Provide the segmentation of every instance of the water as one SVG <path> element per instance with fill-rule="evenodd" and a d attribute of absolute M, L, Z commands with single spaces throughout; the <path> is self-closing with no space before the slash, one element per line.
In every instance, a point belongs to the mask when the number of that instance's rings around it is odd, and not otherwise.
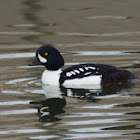
<path fill-rule="evenodd" d="M 86 1 L 82 0 L 60 1 L 59 4 L 56 0 L 52 1 L 37 1 L 33 0 L 13 1 L 8 0 L 0 5 L 1 12 L 0 17 L 0 34 L 1 38 L 0 45 L 0 122 L 0 139 L 5 140 L 10 140 L 29 139 L 34 140 L 63 139 L 72 139 L 123 140 L 140 140 L 140 82 L 136 81 L 120 84 L 110 85 L 99 87 L 81 86 L 83 87 L 62 87 L 60 88 L 52 86 L 48 87 L 41 85 L 40 77 L 44 69 L 42 66 L 31 67 L 27 66 L 35 54 L 36 49 L 42 44 L 49 43 L 54 44 L 61 52 L 65 60 L 65 68 L 71 65 L 83 63 L 100 63 L 112 65 L 128 70 L 140 77 L 140 43 L 139 38 L 140 34 L 139 27 L 139 6 L 140 2 L 135 0 L 131 1 L 114 1 L 114 3 L 110 0 L 106 1 L 90 0 Z M 51 97 L 55 97 L 55 99 L 47 99 Z M 2 16 L 4 12 L 6 15 Z M 10 5 L 8 9 L 6 7 Z"/>

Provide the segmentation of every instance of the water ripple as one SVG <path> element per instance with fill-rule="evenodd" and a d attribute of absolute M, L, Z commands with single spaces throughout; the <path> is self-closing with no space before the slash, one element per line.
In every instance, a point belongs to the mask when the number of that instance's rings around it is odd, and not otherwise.
<path fill-rule="evenodd" d="M 90 16 L 92 17 L 87 17 L 87 19 L 92 19 L 90 20 L 95 19 L 104 19 L 113 20 L 111 19 L 115 20 L 113 19 L 117 20 L 128 19 L 131 17 L 118 16 Z"/>
<path fill-rule="evenodd" d="M 85 133 L 83 134 L 65 134 L 66 138 L 62 138 L 65 139 L 84 139 L 97 138 L 111 137 L 119 136 L 123 134 L 124 133 L 99 133 L 93 134 Z"/>
<path fill-rule="evenodd" d="M 120 116 L 126 114 L 124 113 L 117 113 L 119 112 L 115 113 L 107 113 L 109 112 L 102 113 L 104 112 L 100 113 L 95 113 L 87 112 L 84 112 L 80 113 L 74 113 L 70 115 L 65 115 L 64 117 L 72 118 L 73 116 L 73 118 L 78 117 L 88 117 L 101 116 Z"/>
<path fill-rule="evenodd" d="M 25 94 L 25 92 L 16 91 L 10 90 L 9 90 L 0 91 L 3 93 L 8 94 Z"/>
<path fill-rule="evenodd" d="M 17 84 L 17 83 L 26 81 L 35 79 L 37 78 L 21 78 L 19 79 L 11 80 L 5 83 L 6 84 Z"/>
<path fill-rule="evenodd" d="M 138 41 L 101 41 L 99 42 L 95 41 L 93 42 L 88 42 L 80 43 L 76 43 L 62 44 L 57 44 L 57 46 L 62 47 L 79 47 L 79 46 L 83 47 L 87 46 L 85 47 L 90 46 L 108 46 L 106 47 L 111 46 L 127 46 L 125 47 L 132 46 L 138 46 L 139 47 L 140 46 L 140 42 Z"/>
<path fill-rule="evenodd" d="M 16 110 L 4 111 L 0 111 L 0 115 L 9 115 L 22 114 L 28 114 L 37 113 L 37 110 L 35 109 L 25 109 L 23 110 Z"/>
<path fill-rule="evenodd" d="M 9 54 L 0 54 L 0 59 L 14 58 L 20 58 L 33 57 L 35 56 L 35 53 L 13 53 Z"/>
<path fill-rule="evenodd" d="M 48 131 L 44 129 L 18 129 L 16 130 L 12 130 L 0 131 L 0 135 L 5 134 L 19 134 L 32 133 L 44 132 Z"/>
<path fill-rule="evenodd" d="M 135 35 L 140 35 L 140 31 L 136 31 L 132 32 L 123 32 L 113 33 L 109 33 L 95 34 L 80 33 L 76 33 L 64 32 L 60 32 L 56 33 L 59 35 L 70 36 L 81 36 L 86 37 L 84 36 L 89 37 L 99 37 L 106 36 L 104 37 L 113 36 L 135 36 L 133 35 L 137 36 Z"/>
<path fill-rule="evenodd" d="M 15 105 L 20 104 L 28 104 L 32 101 L 8 101 L 6 102 L 0 102 L 0 106 Z"/>
<path fill-rule="evenodd" d="M 35 94 L 44 94 L 44 92 L 45 91 L 36 89 L 34 90 L 25 90 L 25 92 L 27 92 Z"/>
<path fill-rule="evenodd" d="M 87 56 L 94 55 L 124 55 L 131 54 L 131 52 L 127 51 L 76 51 L 72 52 L 75 53 L 72 55 L 89 55 Z"/>
<path fill-rule="evenodd" d="M 35 140 L 33 139 L 37 140 L 41 140 L 54 139 L 59 138 L 59 136 L 55 135 L 43 135 L 39 136 L 31 137 L 28 139 L 32 139 Z"/>
<path fill-rule="evenodd" d="M 91 109 L 89 108 L 94 109 L 92 108 L 99 109 L 108 109 L 113 108 L 119 104 L 109 104 L 107 105 L 103 105 L 93 106 L 89 106 L 75 107 L 76 108 L 86 108 Z"/>
<path fill-rule="evenodd" d="M 102 119 L 96 120 L 98 119 L 94 120 L 90 120 L 82 121 L 78 121 L 66 122 L 60 125 L 85 125 L 96 124 L 100 124 L 113 123 L 120 122 L 120 117 L 119 119 Z M 128 122 L 126 121 L 121 121 L 122 122 Z"/>

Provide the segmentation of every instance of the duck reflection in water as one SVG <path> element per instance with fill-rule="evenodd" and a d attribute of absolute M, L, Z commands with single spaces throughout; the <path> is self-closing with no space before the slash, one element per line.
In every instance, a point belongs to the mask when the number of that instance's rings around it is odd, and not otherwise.
<path fill-rule="evenodd" d="M 66 104 L 66 100 L 65 99 L 62 95 L 62 92 L 61 92 L 59 87 L 57 86 L 51 86 L 43 84 L 42 87 L 44 91 L 45 97 L 46 95 L 46 100 L 42 101 L 30 102 L 32 104 L 40 104 L 41 106 L 42 107 L 38 107 L 38 111 L 39 121 L 44 122 L 50 122 L 62 120 L 57 116 L 64 113 L 65 111 L 62 109 L 64 108 Z"/>
<path fill-rule="evenodd" d="M 133 87 L 134 87 L 135 84 L 133 82 L 129 81 L 126 82 L 116 83 L 112 83 L 104 84 L 100 86 L 94 86 L 96 87 L 90 86 L 82 86 L 76 87 L 78 86 L 74 87 L 75 86 L 71 87 L 62 87 L 62 86 L 60 87 L 62 92 L 63 92 L 65 96 L 72 97 L 85 100 L 95 102 L 101 99 L 97 98 L 98 97 L 106 97 L 106 96 L 118 94 L 124 91 L 128 91 L 129 90 Z"/>
<path fill-rule="evenodd" d="M 31 102 L 31 104 L 39 104 L 42 106 L 38 107 L 38 111 L 39 121 L 44 122 L 49 122 L 58 121 L 62 119 L 58 117 L 60 116 L 58 115 L 65 113 L 64 108 L 66 104 L 66 101 L 64 97 L 65 96 L 76 98 L 89 101 L 95 102 L 102 99 L 96 98 L 100 96 L 105 97 L 105 96 L 118 94 L 123 91 L 130 90 L 134 85 L 134 83 L 130 82 L 127 82 L 123 83 L 117 83 L 112 85 L 110 84 L 103 85 L 99 87 L 98 86 L 93 88 L 94 87 L 88 86 L 71 87 L 53 86 L 43 84 L 42 87 L 43 88 L 46 99 L 46 100 L 43 101 Z"/>

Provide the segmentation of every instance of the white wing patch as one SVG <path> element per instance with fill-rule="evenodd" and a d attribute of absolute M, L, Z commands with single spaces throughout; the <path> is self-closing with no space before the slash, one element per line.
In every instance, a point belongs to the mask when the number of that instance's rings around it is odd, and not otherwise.
<path fill-rule="evenodd" d="M 72 75 L 76 75 L 75 70 L 73 71 L 67 72 L 66 75 L 67 77 L 71 77 Z"/>
<path fill-rule="evenodd" d="M 67 78 L 68 77 L 72 76 L 72 73 L 68 72 L 66 74 Z"/>
<path fill-rule="evenodd" d="M 89 66 L 88 68 L 94 70 L 97 68 Z"/>
<path fill-rule="evenodd" d="M 38 53 L 38 57 L 40 61 L 40 62 L 45 63 L 47 62 L 47 59 L 43 57 Z"/>
<path fill-rule="evenodd" d="M 74 72 L 76 72 L 78 74 L 81 72 L 77 70 L 74 70 Z"/>
<path fill-rule="evenodd" d="M 86 73 L 84 75 L 86 76 L 91 74 L 93 72 L 87 70 L 96 70 L 96 68 L 91 66 L 84 66 L 86 67 L 76 69 L 68 72 L 66 74 L 67 77 L 71 77 L 73 75 L 77 75 L 84 72 Z M 96 73 L 98 73 L 97 71 Z"/>
<path fill-rule="evenodd" d="M 86 67 L 84 68 L 87 70 L 90 68 Z"/>
<path fill-rule="evenodd" d="M 76 76 L 75 78 L 71 79 L 66 79 L 63 84 L 64 86 L 69 85 L 100 85 L 101 83 L 101 81 L 102 75 L 98 75 L 95 74 L 91 75 L 93 70 L 94 74 L 96 72 L 98 74 L 98 71 L 96 67 L 92 66 L 86 66 L 84 67 L 80 67 L 76 69 L 74 69 L 70 71 L 66 72 L 66 76 L 69 77 Z M 83 76 L 79 78 L 77 77 L 81 75 L 80 74 L 83 74 Z"/>
<path fill-rule="evenodd" d="M 88 75 L 92 73 L 90 72 L 88 72 L 83 75 Z"/>
<path fill-rule="evenodd" d="M 73 75 L 75 75 L 77 74 L 73 71 L 69 72 Z"/>
<path fill-rule="evenodd" d="M 83 68 L 79 68 L 80 71 L 83 72 L 84 72 L 84 69 Z"/>

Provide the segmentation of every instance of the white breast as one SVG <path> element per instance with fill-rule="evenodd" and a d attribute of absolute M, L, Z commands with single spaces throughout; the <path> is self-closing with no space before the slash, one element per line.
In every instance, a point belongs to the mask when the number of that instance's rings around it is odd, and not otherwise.
<path fill-rule="evenodd" d="M 45 70 L 42 75 L 42 78 L 41 79 L 43 84 L 52 85 L 59 85 L 59 81 L 61 70 L 62 69 L 58 69 L 60 70 L 54 71 Z"/>

